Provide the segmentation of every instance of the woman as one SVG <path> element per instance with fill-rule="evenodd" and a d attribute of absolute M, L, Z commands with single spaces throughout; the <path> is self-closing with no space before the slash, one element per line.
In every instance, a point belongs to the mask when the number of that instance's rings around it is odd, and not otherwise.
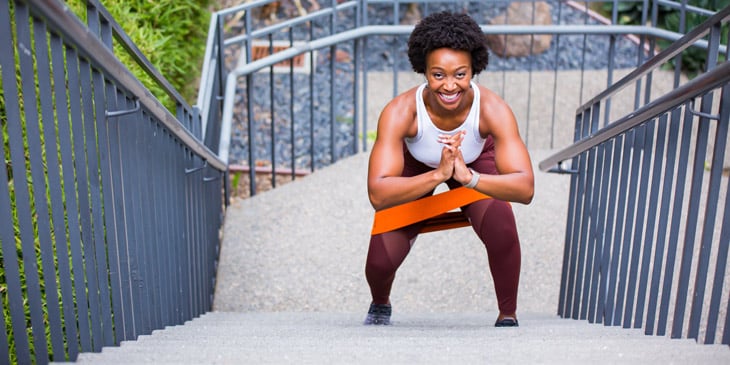
<path fill-rule="evenodd" d="M 528 152 L 520 136 L 515 118 L 509 106 L 494 92 L 473 82 L 472 78 L 487 67 L 488 53 L 485 37 L 477 23 L 467 15 L 442 12 L 428 16 L 416 25 L 408 41 L 408 56 L 414 71 L 425 76 L 426 82 L 397 96 L 386 105 L 379 118 L 376 139 L 370 155 L 368 175 L 369 200 L 376 211 L 431 195 L 438 185 L 445 182 L 451 188 L 466 186 L 495 198 L 480 200 L 461 208 L 469 219 L 474 230 L 485 245 L 499 306 L 499 315 L 494 326 L 517 326 L 516 305 L 520 266 L 520 247 L 513 214 L 508 201 L 530 204 L 533 196 L 534 176 Z M 365 271 L 373 299 L 364 324 L 390 324 L 391 307 L 389 298 L 396 271 L 407 255 L 421 227 L 422 221 L 397 230 L 371 236 Z"/>

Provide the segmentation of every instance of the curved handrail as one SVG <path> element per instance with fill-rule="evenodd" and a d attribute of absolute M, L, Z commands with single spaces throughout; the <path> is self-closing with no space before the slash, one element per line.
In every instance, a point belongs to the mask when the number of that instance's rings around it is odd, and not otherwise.
<path fill-rule="evenodd" d="M 246 64 L 231 71 L 228 75 L 226 81 L 221 130 L 218 156 L 224 163 L 228 163 L 228 151 L 230 144 L 230 137 L 234 98 L 236 90 L 236 79 L 262 69 L 305 53 L 328 47 L 336 44 L 374 35 L 409 35 L 414 26 L 410 25 L 370 25 L 342 32 L 315 40 L 302 43 Z M 604 35 L 613 34 L 640 34 L 670 40 L 680 39 L 681 34 L 647 26 L 618 26 L 608 27 L 600 25 L 534 25 L 530 26 L 518 25 L 481 25 L 482 31 L 486 34 L 503 34 L 510 35 L 543 34 L 563 35 L 584 34 Z M 704 46 L 700 41 L 697 46 Z"/>

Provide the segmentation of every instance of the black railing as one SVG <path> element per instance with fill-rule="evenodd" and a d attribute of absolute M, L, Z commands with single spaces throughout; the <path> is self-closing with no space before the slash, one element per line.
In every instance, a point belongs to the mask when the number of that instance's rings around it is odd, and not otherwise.
<path fill-rule="evenodd" d="M 707 343 L 730 344 L 730 320 L 726 277 L 730 274 L 727 264 L 730 241 L 730 195 L 726 165 L 727 161 L 728 125 L 730 121 L 730 65 L 727 46 L 720 42 L 727 39 L 730 10 L 728 6 L 611 87 L 578 109 L 576 117 L 576 143 L 540 163 L 540 169 L 572 173 L 561 291 L 558 312 L 561 316 L 626 327 L 643 328 L 647 334 L 665 335 L 668 330 L 672 338 L 686 337 Z M 640 90 L 651 90 L 652 74 L 690 48 L 696 46 L 701 39 L 707 47 L 706 72 L 690 81 L 681 82 L 677 72 L 673 90 L 650 101 L 650 95 Z M 637 109 L 599 129 L 609 98 L 635 84 Z"/>
<path fill-rule="evenodd" d="M 86 1 L 87 28 L 61 1 L 22 1 L 0 0 L 0 67 L 2 71 L 2 131 L 7 140 L 0 149 L 0 250 L 2 254 L 2 291 L 4 331 L 0 331 L 0 363 L 15 362 L 22 364 L 74 360 L 79 352 L 91 352 L 195 317 L 211 309 L 221 224 L 225 207 L 226 165 L 201 142 L 200 118 L 150 65 L 97 0 Z M 119 45 L 174 98 L 177 105 L 174 117 L 113 54 L 114 44 Z"/>

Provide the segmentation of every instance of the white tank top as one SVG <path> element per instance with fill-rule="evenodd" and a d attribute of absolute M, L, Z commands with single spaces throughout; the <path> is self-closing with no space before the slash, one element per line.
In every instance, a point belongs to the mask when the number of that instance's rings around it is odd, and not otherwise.
<path fill-rule="evenodd" d="M 461 143 L 463 157 L 466 164 L 473 162 L 482 152 L 486 139 L 482 138 L 479 131 L 480 99 L 480 92 L 477 85 L 471 82 L 471 87 L 474 92 L 474 99 L 470 110 L 465 120 L 458 128 L 448 131 L 441 130 L 434 125 L 427 112 L 423 98 L 423 91 L 426 87 L 426 83 L 422 84 L 418 89 L 416 93 L 417 115 L 418 130 L 416 136 L 411 138 L 406 138 L 405 142 L 408 150 L 415 159 L 433 168 L 438 167 L 441 157 L 441 152 L 443 148 L 443 144 L 438 141 L 438 135 L 441 134 L 453 135 L 463 130 L 467 131 L 465 138 Z"/>

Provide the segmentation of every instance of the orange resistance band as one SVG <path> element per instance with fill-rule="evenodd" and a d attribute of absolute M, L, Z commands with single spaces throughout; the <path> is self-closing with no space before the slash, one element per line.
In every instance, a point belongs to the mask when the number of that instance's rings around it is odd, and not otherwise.
<path fill-rule="evenodd" d="M 423 198 L 385 209 L 376 212 L 371 234 L 373 235 L 391 231 L 418 222 L 426 220 L 426 225 L 419 231 L 422 233 L 467 226 L 469 222 L 465 215 L 461 211 L 449 212 L 452 210 L 479 200 L 492 198 L 473 189 L 460 187 L 442 193 Z"/>

